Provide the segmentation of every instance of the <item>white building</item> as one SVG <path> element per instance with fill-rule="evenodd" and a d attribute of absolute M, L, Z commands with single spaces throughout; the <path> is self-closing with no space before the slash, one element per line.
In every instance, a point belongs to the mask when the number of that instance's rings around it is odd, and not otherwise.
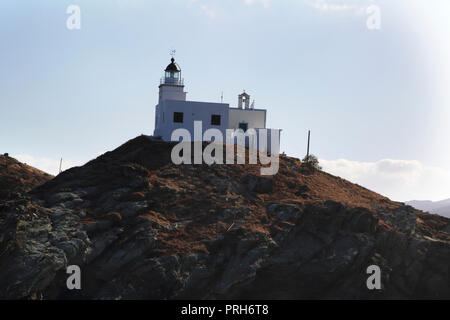
<path fill-rule="evenodd" d="M 184 92 L 184 81 L 181 77 L 181 69 L 172 57 L 170 64 L 166 67 L 164 77 L 161 79 L 159 87 L 159 100 L 155 110 L 155 125 L 154 136 L 158 136 L 165 141 L 171 141 L 172 132 L 178 128 L 183 128 L 188 130 L 193 138 L 194 136 L 194 121 L 202 121 L 202 136 L 207 129 L 214 128 L 221 131 L 225 140 L 227 136 L 227 129 L 232 129 L 236 130 L 241 129 L 245 132 L 251 133 L 253 128 L 257 134 L 262 129 L 266 129 L 266 119 L 267 111 L 264 109 L 255 109 L 250 104 L 250 96 L 244 92 L 238 96 L 238 107 L 230 107 L 230 105 L 225 103 L 219 103 L 188 101 L 186 99 L 186 92 Z M 267 143 L 263 143 L 263 148 L 251 134 L 245 140 L 245 146 L 254 146 L 258 149 L 263 150 L 272 151 L 271 136 L 278 140 L 278 148 L 279 144 L 280 129 L 267 129 Z M 237 138 L 233 137 L 234 143 L 239 143 Z M 277 152 L 280 150 L 273 150 Z"/>

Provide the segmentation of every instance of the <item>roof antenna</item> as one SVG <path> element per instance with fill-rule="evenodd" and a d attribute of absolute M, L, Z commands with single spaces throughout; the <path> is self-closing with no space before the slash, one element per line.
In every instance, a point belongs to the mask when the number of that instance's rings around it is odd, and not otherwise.
<path fill-rule="evenodd" d="M 221 93 L 221 103 L 223 103 L 223 90 Z"/>

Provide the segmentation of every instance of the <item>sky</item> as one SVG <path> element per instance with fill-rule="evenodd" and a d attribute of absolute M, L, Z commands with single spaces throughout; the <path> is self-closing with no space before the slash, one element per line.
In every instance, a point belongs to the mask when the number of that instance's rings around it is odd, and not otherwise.
<path fill-rule="evenodd" d="M 63 169 L 83 164 L 141 134 L 152 134 L 154 127 L 154 108 L 158 98 L 158 85 L 173 48 L 185 82 L 188 100 L 220 102 L 221 91 L 227 104 L 237 105 L 237 95 L 245 89 L 255 101 L 255 108 L 266 108 L 268 112 L 267 127 L 282 129 L 281 151 L 301 159 L 306 153 L 307 130 L 311 130 L 311 152 L 318 156 L 324 170 L 340 176 L 398 201 L 417 199 L 438 200 L 450 198 L 450 22 L 450 2 L 446 0 L 137 0 L 2 0 L 0 7 L 0 151 L 52 174 L 58 173 L 59 161 L 63 157 Z M 66 9 L 75 4 L 80 10 L 80 29 L 69 29 L 66 24 L 71 15 Z M 379 28 L 373 28 L 374 14 L 368 7 L 379 10 Z"/>

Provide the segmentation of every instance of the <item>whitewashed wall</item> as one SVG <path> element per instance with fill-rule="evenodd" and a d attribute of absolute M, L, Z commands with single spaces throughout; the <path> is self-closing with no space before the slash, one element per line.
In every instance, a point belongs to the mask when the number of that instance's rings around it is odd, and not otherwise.
<path fill-rule="evenodd" d="M 159 88 L 159 102 L 166 100 L 178 100 L 185 101 L 186 99 L 186 92 L 184 92 L 184 86 L 180 86 L 166 85 L 162 84 Z"/>
<path fill-rule="evenodd" d="M 207 129 L 212 128 L 220 129 L 224 138 L 225 136 L 229 121 L 228 114 L 229 104 L 188 101 L 164 100 L 157 107 L 160 114 L 158 121 L 158 125 L 155 130 L 155 135 L 161 136 L 164 141 L 170 141 L 172 133 L 176 128 L 185 128 L 190 132 L 192 141 L 194 141 L 194 121 L 202 121 L 202 135 Z M 173 123 L 173 116 L 174 112 L 183 112 L 183 123 Z M 220 126 L 215 125 L 211 125 L 211 115 L 221 115 L 221 122 Z"/>
<path fill-rule="evenodd" d="M 229 121 L 228 128 L 235 129 L 239 128 L 239 122 L 248 122 L 248 128 L 266 128 L 266 110 L 260 109 L 249 109 L 229 108 Z"/>

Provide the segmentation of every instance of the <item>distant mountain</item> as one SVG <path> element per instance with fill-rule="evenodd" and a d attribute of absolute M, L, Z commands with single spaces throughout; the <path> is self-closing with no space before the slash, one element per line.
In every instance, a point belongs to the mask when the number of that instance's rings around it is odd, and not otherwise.
<path fill-rule="evenodd" d="M 436 202 L 425 200 L 426 201 L 421 201 L 415 200 L 406 202 L 406 204 L 420 210 L 425 211 L 432 213 L 441 215 L 450 218 L 450 199 L 445 199 L 447 200 L 438 201 L 434 201 Z"/>

